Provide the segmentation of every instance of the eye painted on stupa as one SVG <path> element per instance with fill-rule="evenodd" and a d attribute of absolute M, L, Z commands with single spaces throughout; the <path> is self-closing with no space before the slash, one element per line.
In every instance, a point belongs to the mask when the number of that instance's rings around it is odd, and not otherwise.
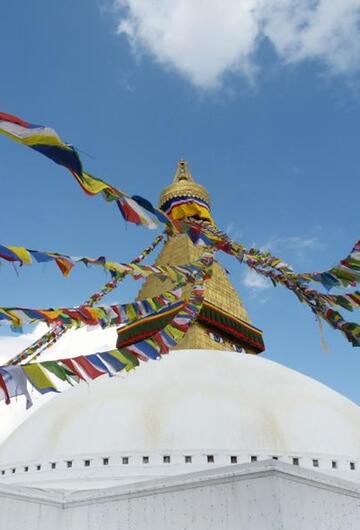
<path fill-rule="evenodd" d="M 224 343 L 224 339 L 219 335 L 215 333 L 211 332 L 209 332 L 209 337 L 217 343 L 219 344 L 223 344 Z"/>

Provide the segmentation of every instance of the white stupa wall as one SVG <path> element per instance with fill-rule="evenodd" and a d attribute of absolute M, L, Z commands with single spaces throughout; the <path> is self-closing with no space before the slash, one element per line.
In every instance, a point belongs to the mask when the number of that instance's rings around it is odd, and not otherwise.
<path fill-rule="evenodd" d="M 69 493 L 34 491 L 12 486 L 0 489 L 0 501 L 1 523 L 3 528 L 35 530 L 47 530 L 51 528 L 58 530 L 109 530 L 119 529 L 134 530 L 183 530 L 188 528 L 192 530 L 238 530 L 242 528 L 249 530 L 358 530 L 360 517 L 360 489 L 350 483 L 279 463 L 270 461 L 253 466 L 245 465 L 204 472 L 108 489 L 103 491 Z"/>

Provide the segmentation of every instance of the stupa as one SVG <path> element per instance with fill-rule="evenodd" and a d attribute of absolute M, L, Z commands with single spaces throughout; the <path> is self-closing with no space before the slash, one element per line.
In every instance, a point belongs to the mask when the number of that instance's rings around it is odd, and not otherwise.
<path fill-rule="evenodd" d="M 160 361 L 143 364 L 126 377 L 100 377 L 89 385 L 80 384 L 48 402 L 20 425 L 0 447 L 0 492 L 1 528 L 33 530 L 125 529 L 222 530 L 281 530 L 351 530 L 360 528 L 360 407 L 317 381 L 258 355 L 265 349 L 261 331 L 252 325 L 243 304 L 222 265 L 216 261 L 212 278 L 207 282 L 204 306 L 197 321 L 174 351 Z M 173 183 L 160 195 L 160 207 L 175 219 L 193 217 L 213 222 L 207 190 L 194 181 L 184 160 L 180 160 Z M 182 264 L 197 258 L 201 251 L 186 236 L 170 234 L 158 258 L 157 264 Z M 156 295 L 170 286 L 149 277 L 139 293 L 139 298 Z M 136 326 L 130 332 L 125 328 L 119 335 L 120 345 L 133 340 L 137 333 Z"/>
<path fill-rule="evenodd" d="M 233 350 L 240 352 L 259 353 L 265 350 L 261 331 L 253 326 L 242 302 L 223 267 L 216 261 L 213 266 L 212 277 L 206 282 L 205 299 L 202 310 L 198 319 L 174 349 L 204 349 Z M 187 217 L 193 217 L 214 223 L 210 209 L 210 199 L 207 190 L 201 185 L 194 181 L 185 160 L 179 160 L 175 176 L 172 184 L 164 189 L 160 196 L 159 207 L 175 220 L 181 220 Z M 187 235 L 183 234 L 172 235 L 167 240 L 156 261 L 156 265 L 177 265 L 189 263 L 199 258 L 203 251 L 201 247 L 195 246 Z M 150 277 L 145 282 L 138 295 L 138 299 L 143 299 L 154 296 L 171 288 L 170 281 L 164 282 L 155 277 Z M 137 331 L 133 327 L 131 336 L 125 331 L 120 345 L 134 336 Z"/>

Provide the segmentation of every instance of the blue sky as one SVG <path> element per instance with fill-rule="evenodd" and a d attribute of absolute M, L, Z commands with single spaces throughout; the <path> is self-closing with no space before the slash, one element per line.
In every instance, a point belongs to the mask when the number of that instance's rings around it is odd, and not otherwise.
<path fill-rule="evenodd" d="M 167 0 L 142 2 L 122 0 L 116 4 L 90 0 L 64 1 L 60 4 L 41 0 L 22 2 L 3 2 L 0 56 L 2 71 L 0 94 L 2 111 L 16 114 L 31 122 L 53 126 L 64 139 L 81 150 L 84 166 L 92 173 L 131 193 L 141 194 L 156 202 L 160 190 L 172 180 L 178 158 L 187 158 L 194 177 L 208 188 L 217 224 L 247 246 L 265 246 L 301 271 L 326 269 L 348 253 L 359 234 L 359 139 L 360 105 L 358 79 L 360 37 L 354 21 L 358 14 L 357 0 L 339 3 L 335 17 L 316 8 L 317 2 L 301 1 L 294 16 L 279 6 L 278 0 L 268 0 L 265 4 L 274 8 L 270 16 L 261 0 L 252 0 L 255 13 L 238 12 L 233 0 L 225 0 L 220 16 L 213 1 L 204 20 L 189 0 L 172 0 L 180 16 L 173 17 Z M 98 198 L 87 198 L 68 172 L 35 152 L 0 137 L 2 243 L 88 256 L 105 255 L 113 260 L 128 261 L 153 239 L 155 233 L 123 222 L 115 207 Z M 255 325 L 263 329 L 267 348 L 266 356 L 316 378 L 360 403 L 358 376 L 360 369 L 359 350 L 351 347 L 339 333 L 324 327 L 331 353 L 321 350 L 318 327 L 311 313 L 289 293 L 279 288 L 268 288 L 246 275 L 246 269 L 227 257 L 222 257 Z M 37 307 L 77 305 L 106 280 L 102 271 L 78 268 L 65 280 L 52 265 L 23 268 L 18 277 L 11 266 L 4 265 L 0 271 L 2 305 Z M 127 283 L 107 301 L 131 301 L 139 286 Z M 3 356 L 9 342 L 9 330 L 3 327 L 0 348 Z"/>

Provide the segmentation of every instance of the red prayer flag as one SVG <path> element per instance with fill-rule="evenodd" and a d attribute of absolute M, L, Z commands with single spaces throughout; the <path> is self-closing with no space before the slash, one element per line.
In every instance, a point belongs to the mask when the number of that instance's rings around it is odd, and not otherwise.
<path fill-rule="evenodd" d="M 70 369 L 71 372 L 74 372 L 72 373 L 80 378 L 80 379 L 85 381 L 86 380 L 82 373 L 81 373 L 71 359 L 62 359 L 61 361 L 66 367 Z"/>
<path fill-rule="evenodd" d="M 78 356 L 73 359 L 84 371 L 91 379 L 95 379 L 107 372 L 101 371 L 94 366 L 86 357 L 82 356 Z"/>
<path fill-rule="evenodd" d="M 4 392 L 5 398 L 5 402 L 7 405 L 10 404 L 10 398 L 6 384 L 3 378 L 2 374 L 0 374 L 0 389 Z"/>

